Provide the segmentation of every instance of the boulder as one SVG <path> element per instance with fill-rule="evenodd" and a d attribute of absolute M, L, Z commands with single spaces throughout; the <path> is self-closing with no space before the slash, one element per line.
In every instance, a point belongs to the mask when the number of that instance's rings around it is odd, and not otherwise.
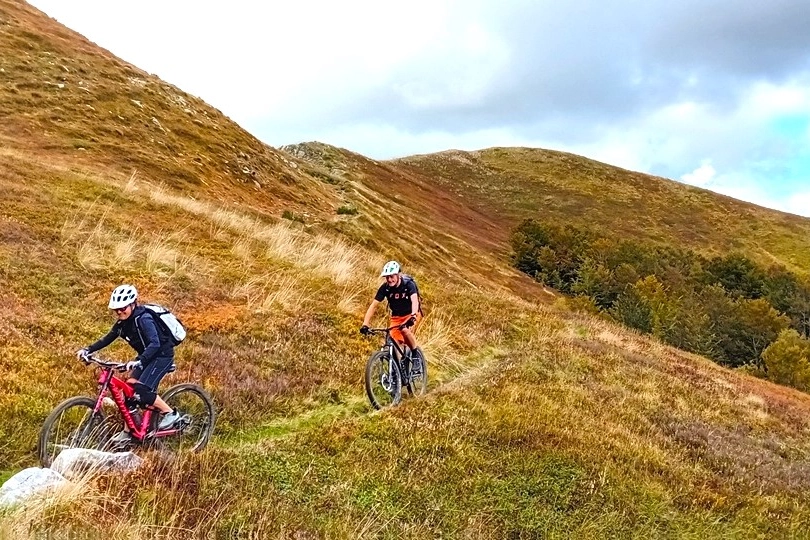
<path fill-rule="evenodd" d="M 51 469 L 44 468 L 32 467 L 23 470 L 8 479 L 0 488 L 0 507 L 7 506 L 12 506 L 23 502 L 31 496 L 42 493 L 50 489 L 63 486 L 69 483 L 63 475 Z"/>
<path fill-rule="evenodd" d="M 52 469 L 67 478 L 74 476 L 113 471 L 118 472 L 126 472 L 135 470 L 141 466 L 143 459 L 131 452 L 118 452 L 114 453 L 88 449 L 72 448 L 63 451 L 56 457 L 51 465 Z"/>

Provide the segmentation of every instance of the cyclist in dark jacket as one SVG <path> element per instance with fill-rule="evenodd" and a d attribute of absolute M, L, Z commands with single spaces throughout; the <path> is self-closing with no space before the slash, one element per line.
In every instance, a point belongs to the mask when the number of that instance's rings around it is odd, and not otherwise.
<path fill-rule="evenodd" d="M 110 298 L 109 307 L 115 314 L 118 319 L 106 335 L 91 345 L 77 351 L 77 357 L 82 357 L 106 347 L 119 338 L 127 342 L 139 355 L 126 365 L 131 370 L 130 378 L 126 381 L 132 385 L 138 399 L 144 404 L 153 406 L 163 414 L 157 429 L 169 429 L 179 418 L 179 414 L 170 407 L 156 392 L 161 379 L 174 367 L 174 358 L 173 343 L 162 326 L 154 320 L 152 313 L 137 303 L 138 293 L 133 285 L 121 285 L 114 290 Z M 125 430 L 115 436 L 112 442 L 125 442 L 129 440 L 129 433 Z"/>

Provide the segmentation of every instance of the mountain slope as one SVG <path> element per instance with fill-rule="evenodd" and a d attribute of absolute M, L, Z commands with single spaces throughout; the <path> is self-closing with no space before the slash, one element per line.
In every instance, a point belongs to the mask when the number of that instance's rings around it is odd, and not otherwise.
<path fill-rule="evenodd" d="M 24 152 L 44 152 L 49 163 L 98 170 L 103 166 L 127 173 L 137 172 L 143 178 L 171 186 L 214 195 L 221 200 L 248 201 L 255 207 L 276 209 L 285 204 L 293 208 L 309 201 L 332 202 L 334 194 L 323 188 L 323 183 L 302 171 L 284 155 L 267 146 L 236 126 L 220 112 L 200 100 L 117 58 L 22 2 L 4 0 L 0 5 L 0 103 L 0 140 L 7 154 L 12 148 Z"/>
<path fill-rule="evenodd" d="M 708 253 L 726 253 L 732 250 L 743 250 L 765 264 L 778 262 L 805 274 L 810 266 L 810 219 L 760 207 L 695 187 L 619 168 L 570 154 L 550 150 L 519 148 L 492 148 L 474 152 L 451 151 L 396 160 L 389 163 L 406 174 L 428 179 L 473 206 L 501 216 L 512 224 L 526 218 L 535 218 L 568 222 L 581 226 L 597 227 L 611 234 L 691 247 Z"/>
<path fill-rule="evenodd" d="M 214 441 L 206 452 L 172 459 L 150 452 L 144 475 L 99 479 L 30 507 L 0 513 L 0 537 L 343 537 L 378 536 L 786 537 L 803 535 L 810 519 L 810 397 L 733 371 L 604 322 L 549 305 L 550 293 L 509 267 L 505 257 L 510 226 L 540 208 L 563 215 L 557 207 L 536 207 L 522 177 L 515 181 L 515 195 L 499 194 L 495 164 L 483 161 L 437 174 L 431 168 L 448 160 L 442 154 L 381 163 L 321 143 L 270 149 L 205 104 L 123 62 L 21 2 L 0 0 L 0 192 L 0 339 L 0 479 L 34 462 L 34 439 L 45 416 L 62 398 L 95 391 L 95 376 L 73 358 L 73 352 L 105 332 L 111 323 L 105 308 L 110 289 L 121 282 L 135 282 L 145 299 L 171 305 L 189 327 L 191 337 L 176 351 L 179 369 L 165 384 L 195 380 L 211 391 L 220 413 Z M 429 312 L 418 334 L 429 358 L 431 393 L 379 414 L 368 409 L 362 387 L 363 362 L 379 344 L 356 333 L 384 260 L 396 257 L 418 280 Z M 573 178 L 597 182 L 577 166 L 588 160 L 571 157 L 571 202 L 602 209 L 608 202 L 587 199 Z M 758 227 L 792 238 L 790 227 L 756 209 L 751 215 Z M 737 223 L 735 202 L 728 215 L 714 202 L 722 223 Z M 708 251 L 729 247 L 712 237 L 703 243 L 692 240 Z M 128 360 L 132 353 L 120 343 L 108 354 Z M 509 150 L 519 156 L 546 151 Z M 180 95 L 192 113 L 177 107 Z M 664 227 L 654 215 L 650 227 Z"/>

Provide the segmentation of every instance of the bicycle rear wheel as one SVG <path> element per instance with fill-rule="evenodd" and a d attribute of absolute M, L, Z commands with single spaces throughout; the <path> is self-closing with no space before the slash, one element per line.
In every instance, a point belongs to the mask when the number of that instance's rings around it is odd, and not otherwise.
<path fill-rule="evenodd" d="M 402 394 L 402 378 L 397 362 L 386 353 L 382 351 L 376 351 L 368 360 L 365 373 L 365 388 L 371 405 L 376 409 L 380 409 L 398 404 L 401 400 Z"/>
<path fill-rule="evenodd" d="M 104 450 L 111 436 L 115 433 L 118 426 L 108 421 L 103 411 L 99 411 L 94 414 L 95 400 L 89 397 L 80 396 L 67 399 L 56 407 L 45 420 L 38 439 L 38 456 L 43 467 L 49 467 L 57 455 L 63 450 L 70 448 L 83 448 Z"/>
<path fill-rule="evenodd" d="M 166 403 L 180 414 L 180 418 L 174 427 L 179 430 L 177 434 L 159 438 L 161 446 L 173 452 L 187 451 L 201 451 L 209 441 L 214 428 L 215 420 L 215 411 L 212 399 L 207 392 L 197 385 L 185 383 L 171 387 L 162 397 Z"/>
<path fill-rule="evenodd" d="M 424 354 L 419 347 L 415 351 L 411 351 L 411 365 L 407 389 L 410 395 L 424 395 L 427 390 L 428 377 L 427 364 Z M 421 374 L 416 376 L 411 375 L 418 362 Z"/>

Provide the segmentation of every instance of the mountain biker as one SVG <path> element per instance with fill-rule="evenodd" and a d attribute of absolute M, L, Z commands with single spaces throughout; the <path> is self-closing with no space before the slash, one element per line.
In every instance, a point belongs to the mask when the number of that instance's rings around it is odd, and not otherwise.
<path fill-rule="evenodd" d="M 167 331 L 157 323 L 150 312 L 144 307 L 138 304 L 138 292 L 134 286 L 126 284 L 115 288 L 111 295 L 108 306 L 114 313 L 117 319 L 108 334 L 91 345 L 81 349 L 76 354 L 80 359 L 109 345 L 119 337 L 126 341 L 139 354 L 136 358 L 126 364 L 131 376 L 127 380 L 134 388 L 136 397 L 140 402 L 153 407 L 163 414 L 158 426 L 158 430 L 169 429 L 180 417 L 156 392 L 160 381 L 174 366 L 173 341 L 166 335 Z M 128 442 L 130 438 L 129 432 L 125 429 L 112 437 L 111 442 L 118 443 Z"/>
<path fill-rule="evenodd" d="M 414 333 L 423 315 L 417 286 L 413 278 L 401 272 L 400 264 L 392 260 L 385 264 L 379 277 L 385 277 L 385 282 L 379 288 L 366 313 L 360 332 L 365 335 L 369 333 L 369 325 L 379 303 L 386 299 L 391 312 L 390 326 L 397 326 L 405 325 L 403 329 L 396 328 L 391 331 L 391 337 L 401 344 L 404 342 L 417 354 L 421 355 Z M 421 366 L 415 361 L 412 371 L 413 375 L 421 375 Z"/>

